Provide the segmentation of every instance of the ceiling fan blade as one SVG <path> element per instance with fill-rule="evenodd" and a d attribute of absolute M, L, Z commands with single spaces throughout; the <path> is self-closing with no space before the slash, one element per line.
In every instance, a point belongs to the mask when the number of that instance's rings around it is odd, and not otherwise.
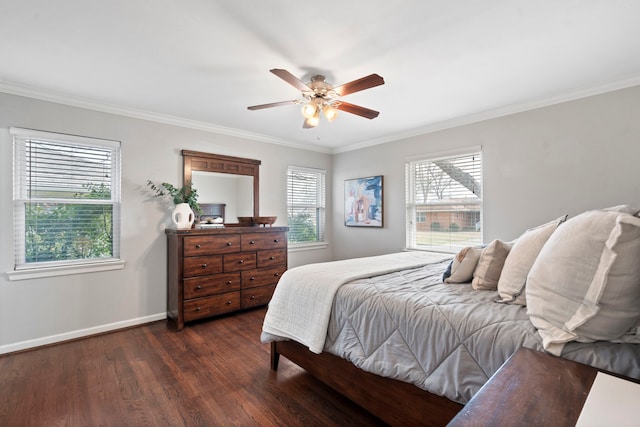
<path fill-rule="evenodd" d="M 384 79 L 377 74 L 372 74 L 367 76 L 342 85 L 334 88 L 334 90 L 338 95 L 342 96 L 367 89 L 384 84 Z"/>
<path fill-rule="evenodd" d="M 370 119 L 376 118 L 380 112 L 373 110 L 360 106 L 340 101 L 340 103 L 336 103 L 335 108 L 339 110 L 364 117 Z"/>
<path fill-rule="evenodd" d="M 279 77 L 288 83 L 295 87 L 301 91 L 310 91 L 311 89 L 304 83 L 292 74 L 286 70 L 282 69 L 271 69 L 270 72 Z"/>
<path fill-rule="evenodd" d="M 274 107 L 286 105 L 291 104 L 297 104 L 301 102 L 302 101 L 296 100 L 292 100 L 288 101 L 284 101 L 272 103 L 257 105 L 247 107 L 248 110 L 256 110 Z"/>

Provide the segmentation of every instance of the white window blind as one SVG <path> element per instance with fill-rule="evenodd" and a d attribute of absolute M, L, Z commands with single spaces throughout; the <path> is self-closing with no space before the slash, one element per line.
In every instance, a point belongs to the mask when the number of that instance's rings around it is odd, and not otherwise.
<path fill-rule="evenodd" d="M 287 174 L 287 203 L 289 232 L 288 239 L 292 245 L 299 244 L 321 242 L 325 242 L 325 170 L 289 166 Z"/>
<path fill-rule="evenodd" d="M 482 243 L 482 163 L 480 150 L 474 152 L 436 158 L 411 161 L 406 164 L 406 179 L 407 247 L 411 249 L 422 249 L 449 252 L 456 252 L 465 246 L 476 245 Z"/>
<path fill-rule="evenodd" d="M 117 260 L 120 255 L 120 142 L 16 128 L 10 128 L 14 142 L 14 213 L 15 269 L 68 265 Z"/>

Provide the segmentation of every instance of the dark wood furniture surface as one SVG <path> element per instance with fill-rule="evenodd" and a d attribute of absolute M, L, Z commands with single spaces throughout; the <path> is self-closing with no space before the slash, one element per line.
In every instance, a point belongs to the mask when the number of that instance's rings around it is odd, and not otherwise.
<path fill-rule="evenodd" d="M 556 427 L 575 426 L 596 376 L 599 370 L 593 367 L 526 348 L 522 348 L 515 353 L 490 379 L 450 423 L 449 427 L 474 426 L 552 426 Z"/>
<path fill-rule="evenodd" d="M 253 217 L 260 217 L 259 202 L 259 167 L 262 161 L 258 160 L 209 153 L 186 150 L 182 150 L 183 162 L 183 184 L 192 183 L 192 171 L 197 171 L 223 173 L 227 174 L 253 176 Z"/>
<path fill-rule="evenodd" d="M 180 230 L 167 228 L 167 318 L 180 331 L 186 322 L 267 304 L 270 300 L 278 280 L 287 268 L 287 227 L 262 228 L 258 227 L 231 227 L 225 228 Z"/>
<path fill-rule="evenodd" d="M 315 354 L 302 345 L 294 341 L 271 342 L 271 367 L 274 371 L 278 369 L 279 356 L 281 355 L 303 368 L 315 377 L 392 426 L 444 426 L 462 409 L 462 405 L 437 395 L 430 393 L 411 384 L 369 373 L 358 368 L 346 360 L 328 353 Z"/>

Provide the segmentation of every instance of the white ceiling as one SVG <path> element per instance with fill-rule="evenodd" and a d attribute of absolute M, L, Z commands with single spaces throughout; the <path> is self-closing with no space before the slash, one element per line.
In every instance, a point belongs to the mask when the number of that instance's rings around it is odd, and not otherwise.
<path fill-rule="evenodd" d="M 257 139 L 333 152 L 376 143 L 619 88 L 640 84 L 640 2 L 633 0 L 401 0 L 389 1 L 353 0 L 306 2 L 287 0 L 18 0 L 0 0 L 0 91 L 51 100 Z M 332 124 L 323 119 L 318 129 L 303 129 L 299 105 L 290 105 L 250 112 L 246 106 L 300 98 L 298 90 L 268 72 L 270 68 L 284 68 L 307 83 L 313 74 L 323 74 L 336 86 L 376 72 L 385 78 L 385 85 L 345 96 L 345 101 L 380 111 L 380 117 L 370 120 L 343 112 Z"/>

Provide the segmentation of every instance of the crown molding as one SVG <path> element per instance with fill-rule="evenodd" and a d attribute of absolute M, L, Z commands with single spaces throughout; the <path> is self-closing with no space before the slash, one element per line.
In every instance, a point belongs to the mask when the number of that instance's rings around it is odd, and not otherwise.
<path fill-rule="evenodd" d="M 87 109 L 155 122 L 197 130 L 310 151 L 332 154 L 347 152 L 427 134 L 492 119 L 597 95 L 634 86 L 640 85 L 640 75 L 635 75 L 627 78 L 595 86 L 582 88 L 566 92 L 552 97 L 544 98 L 499 108 L 436 123 L 406 131 L 370 140 L 335 148 L 305 145 L 265 135 L 159 113 L 107 104 L 92 100 L 25 86 L 0 81 L 0 92 Z"/>
<path fill-rule="evenodd" d="M 188 119 L 149 111 L 112 105 L 85 98 L 77 97 L 46 90 L 25 86 L 0 81 L 0 92 L 24 97 L 102 112 L 186 128 L 262 142 L 291 147 L 304 150 L 321 152 L 330 154 L 331 150 L 325 147 L 309 146 L 265 135 Z"/>
<path fill-rule="evenodd" d="M 351 151 L 391 142 L 410 138 L 470 124 L 507 116 L 540 108 L 563 103 L 640 85 L 640 74 L 631 77 L 599 85 L 566 92 L 555 96 L 512 105 L 482 112 L 436 123 L 389 136 L 350 145 L 332 150 L 332 154 Z"/>

